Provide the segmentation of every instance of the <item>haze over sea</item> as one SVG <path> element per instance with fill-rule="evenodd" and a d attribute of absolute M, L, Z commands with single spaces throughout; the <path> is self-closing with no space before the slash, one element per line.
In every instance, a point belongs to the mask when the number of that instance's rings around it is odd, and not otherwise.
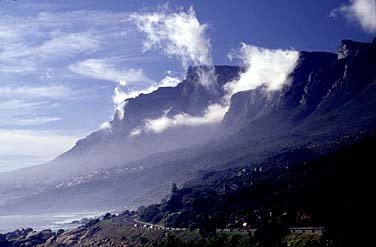
<path fill-rule="evenodd" d="M 47 214 L 21 215 L 14 215 L 0 216 L 0 233 L 4 233 L 13 231 L 17 229 L 27 228 L 29 227 L 35 230 L 40 230 L 49 229 L 53 230 L 74 228 L 81 224 L 72 224 L 72 221 L 80 220 L 84 218 L 92 218 L 100 216 L 103 212 L 75 212 L 73 213 Z"/>

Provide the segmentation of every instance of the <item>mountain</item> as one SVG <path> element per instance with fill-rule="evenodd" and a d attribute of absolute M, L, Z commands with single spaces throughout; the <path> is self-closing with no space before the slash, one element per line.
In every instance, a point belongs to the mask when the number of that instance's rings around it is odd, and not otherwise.
<path fill-rule="evenodd" d="M 337 57 L 336 54 L 323 52 L 306 52 L 300 52 L 298 62 L 294 70 L 290 76 L 290 82 L 288 86 L 283 87 L 281 91 L 273 92 L 272 93 L 268 92 L 265 86 L 261 86 L 253 90 L 239 92 L 231 97 L 231 106 L 223 121 L 224 125 L 228 126 L 231 128 L 235 125 L 243 126 L 250 122 L 254 121 L 266 115 L 270 115 L 277 111 L 287 111 L 292 110 L 299 106 L 306 86 L 312 75 L 312 74 L 337 61 Z"/>
<path fill-rule="evenodd" d="M 370 43 L 362 43 L 345 40 L 341 43 L 338 54 L 315 52 L 301 52 L 298 64 L 290 76 L 291 82 L 280 91 L 270 95 L 261 87 L 248 91 L 235 94 L 232 98 L 231 106 L 224 119 L 224 124 L 232 128 L 234 123 L 245 129 L 241 133 L 247 130 L 250 134 L 261 133 L 264 138 L 265 134 L 260 128 L 269 129 L 269 134 L 283 132 L 292 128 L 295 132 L 311 134 L 315 131 L 332 131 L 331 135 L 340 135 L 347 132 L 352 133 L 356 127 L 359 131 L 375 127 L 375 113 L 374 108 L 375 98 L 371 95 L 375 95 L 376 63 L 376 42 Z"/>
<path fill-rule="evenodd" d="M 162 87 L 149 94 L 142 94 L 134 98 L 126 100 L 124 108 L 125 118 L 120 117 L 118 111 L 115 115 L 108 128 L 101 129 L 78 141 L 74 147 L 54 160 L 44 165 L 25 169 L 11 173 L 11 183 L 17 178 L 21 181 L 26 181 L 30 174 L 34 174 L 40 180 L 55 180 L 93 171 L 97 169 L 123 165 L 130 161 L 142 158 L 154 153 L 169 151 L 205 142 L 212 138 L 218 126 L 212 124 L 201 126 L 186 126 L 182 132 L 181 127 L 166 131 L 162 135 L 151 133 L 135 136 L 131 134 L 138 126 L 142 126 L 147 119 L 157 119 L 164 116 L 169 117 L 184 113 L 193 116 L 201 116 L 210 104 L 220 103 L 224 94 L 223 85 L 239 76 L 240 68 L 235 66 L 217 66 L 210 68 L 205 66 L 189 67 L 185 79 L 175 87 Z M 210 87 L 200 83 L 202 73 L 213 74 Z M 5 180 L 10 176 L 3 176 Z"/>
<path fill-rule="evenodd" d="M 74 148 L 61 156 L 57 159 L 57 163 L 61 163 L 65 170 L 72 170 L 73 174 L 77 174 L 77 167 L 85 172 L 99 168 L 104 168 L 118 165 L 122 165 L 129 161 L 140 159 L 154 153 L 164 152 L 190 146 L 207 141 L 211 139 L 216 130 L 216 126 L 186 126 L 183 131 L 178 128 L 166 131 L 161 135 L 150 133 L 144 133 L 143 135 L 133 136 L 132 133 L 148 119 L 157 119 L 163 117 L 172 117 L 178 114 L 187 114 L 191 116 L 201 116 L 210 104 L 219 103 L 224 94 L 223 85 L 237 77 L 240 71 L 240 67 L 230 66 L 217 66 L 210 68 L 202 66 L 190 67 L 187 72 L 186 79 L 175 87 L 162 87 L 149 94 L 142 94 L 135 98 L 126 100 L 124 108 L 125 118 L 120 117 L 118 111 L 110 123 L 110 128 L 100 130 L 77 142 Z M 200 74 L 205 73 L 210 73 L 206 70 L 212 70 L 213 76 L 210 88 L 200 83 Z M 73 167 L 69 167 L 68 161 L 73 159 L 74 163 Z"/>
<path fill-rule="evenodd" d="M 341 44 L 337 54 L 324 52 L 300 52 L 298 63 L 290 76 L 289 82 L 280 90 L 268 91 L 263 85 L 253 90 L 240 92 L 232 96 L 229 109 L 221 123 L 198 126 L 184 126 L 170 129 L 161 133 L 145 133 L 134 138 L 130 135 L 134 129 L 143 124 L 146 120 L 183 113 L 195 116 L 202 116 L 209 105 L 221 102 L 225 92 L 223 86 L 228 82 L 237 78 L 242 71 L 241 67 L 215 66 L 211 86 L 200 83 L 200 73 L 210 71 L 207 67 L 193 67 L 189 69 L 185 80 L 174 88 L 161 88 L 151 94 L 141 95 L 126 102 L 124 109 L 124 118 L 116 114 L 110 129 L 102 129 L 78 142 L 74 148 L 48 164 L 1 175 L 0 193 L 2 197 L 0 201 L 0 209 L 4 212 L 80 210 L 81 209 L 100 209 L 130 207 L 157 202 L 169 194 L 172 183 L 180 185 L 214 172 L 239 167 L 254 167 L 269 160 L 278 160 L 280 165 L 289 165 L 303 161 L 317 158 L 368 136 L 376 127 L 376 41 L 368 44 L 345 40 Z"/>
<path fill-rule="evenodd" d="M 288 166 L 282 165 L 279 159 L 271 159 L 255 168 L 243 167 L 211 173 L 192 184 L 187 184 L 181 188 L 174 188 L 169 199 L 140 210 L 139 216 L 142 221 L 174 228 L 181 228 L 200 229 L 202 233 L 228 228 L 246 228 L 241 224 L 245 223 L 255 229 L 263 229 L 266 225 L 279 224 L 280 228 L 313 226 L 324 227 L 325 231 L 323 238 L 327 238 L 332 245 L 318 244 L 312 246 L 364 246 L 372 237 L 371 232 L 364 228 L 368 221 L 368 214 L 374 206 L 371 200 L 373 192 L 373 165 L 376 161 L 373 151 L 376 144 L 375 132 L 370 137 L 366 139 L 319 158 L 298 163 Z M 275 236 L 277 229 L 270 229 L 270 236 Z M 287 154 L 286 159 L 290 159 L 291 155 Z M 271 167 L 268 163 L 274 163 Z"/>

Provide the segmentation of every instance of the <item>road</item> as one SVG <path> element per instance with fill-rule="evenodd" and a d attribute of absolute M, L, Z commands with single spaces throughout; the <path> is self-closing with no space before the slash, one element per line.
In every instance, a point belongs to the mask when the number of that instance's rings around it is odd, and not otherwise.
<path fill-rule="evenodd" d="M 190 229 L 184 228 L 177 228 L 167 227 L 155 224 L 153 224 L 136 220 L 134 217 L 129 217 L 125 216 L 127 217 L 122 218 L 122 223 L 130 227 L 135 228 L 147 230 L 157 230 L 178 231 L 186 231 Z M 325 228 L 321 227 L 292 227 L 288 229 L 292 233 L 318 233 L 322 234 Z M 216 232 L 250 232 L 253 234 L 258 229 L 216 229 Z"/>

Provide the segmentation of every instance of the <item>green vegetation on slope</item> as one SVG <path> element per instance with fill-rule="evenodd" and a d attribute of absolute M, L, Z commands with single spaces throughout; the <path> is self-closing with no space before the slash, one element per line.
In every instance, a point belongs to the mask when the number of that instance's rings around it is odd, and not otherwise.
<path fill-rule="evenodd" d="M 199 228 L 202 235 L 207 236 L 214 232 L 216 228 L 239 228 L 246 222 L 248 228 L 259 228 L 259 237 L 263 238 L 260 229 L 264 229 L 265 236 L 263 241 L 274 236 L 277 241 L 273 245 L 277 246 L 282 245 L 282 239 L 288 227 L 295 226 L 322 226 L 326 228 L 323 241 L 330 246 L 360 246 L 365 240 L 369 215 L 373 212 L 370 201 L 373 197 L 373 166 L 376 162 L 374 151 L 376 144 L 376 139 L 373 138 L 351 146 L 318 159 L 301 163 L 288 167 L 282 167 L 277 165 L 261 167 L 246 167 L 231 171 L 225 171 L 233 175 L 226 178 L 219 176 L 215 173 L 208 175 L 219 179 L 208 179 L 209 183 L 173 189 L 170 199 L 158 205 L 152 205 L 143 210 L 140 215 L 141 220 L 156 223 L 163 223 L 167 226 L 176 227 Z M 273 225 L 281 230 L 273 229 Z"/>

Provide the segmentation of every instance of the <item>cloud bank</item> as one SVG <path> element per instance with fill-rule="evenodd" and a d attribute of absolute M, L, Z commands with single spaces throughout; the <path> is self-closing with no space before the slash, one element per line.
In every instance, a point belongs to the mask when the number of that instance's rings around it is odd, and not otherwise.
<path fill-rule="evenodd" d="M 208 26 L 200 23 L 197 18 L 194 10 L 192 7 L 186 12 L 169 13 L 167 9 L 161 12 L 157 12 L 141 14 L 137 13 L 132 14 L 131 18 L 136 24 L 139 29 L 146 34 L 146 41 L 144 41 L 144 49 L 147 50 L 154 48 L 162 49 L 169 57 L 177 57 L 181 61 L 184 68 L 188 68 L 189 65 L 212 65 L 211 53 L 211 45 L 206 33 Z"/>
<path fill-rule="evenodd" d="M 181 113 L 171 117 L 167 116 L 168 110 L 160 118 L 152 119 L 146 119 L 142 125 L 132 130 L 130 136 L 136 136 L 142 133 L 160 133 L 168 129 L 183 126 L 193 126 L 213 124 L 221 122 L 229 107 L 231 96 L 238 92 L 254 89 L 260 86 L 265 86 L 267 91 L 272 91 L 279 90 L 289 82 L 289 76 L 297 64 L 300 53 L 294 50 L 268 49 L 242 43 L 239 51 L 230 54 L 230 58 L 239 58 L 245 69 L 240 75 L 239 80 L 229 82 L 224 86 L 225 94 L 222 100 L 223 104 L 211 104 L 203 114 L 199 116 L 192 116 L 185 113 Z"/>
<path fill-rule="evenodd" d="M 226 84 L 226 89 L 229 97 L 240 91 L 244 91 L 254 89 L 262 85 L 266 86 L 267 90 L 276 90 L 281 89 L 284 84 L 288 83 L 288 77 L 295 67 L 299 57 L 299 52 L 294 50 L 268 49 L 242 43 L 239 52 L 233 53 L 229 55 L 230 59 L 237 58 L 241 60 L 241 62 L 245 68 L 245 72 L 241 73 L 239 80 Z"/>
<path fill-rule="evenodd" d="M 194 116 L 184 113 L 178 114 L 172 117 L 167 117 L 168 111 L 165 111 L 164 115 L 159 118 L 153 119 L 148 119 L 144 120 L 143 126 L 137 127 L 131 131 L 130 136 L 136 136 L 142 133 L 161 133 L 170 128 L 186 126 L 198 126 L 203 125 L 214 124 L 220 122 L 223 118 L 227 110 L 227 107 L 219 104 L 211 104 L 207 109 L 202 116 Z"/>
<path fill-rule="evenodd" d="M 142 94 L 147 94 L 151 93 L 155 91 L 161 87 L 174 87 L 181 82 L 181 79 L 177 78 L 167 75 L 158 83 L 153 82 L 150 86 L 140 89 L 133 89 L 125 84 L 120 82 L 117 85 L 114 90 L 113 100 L 115 111 L 115 117 L 119 120 L 123 120 L 125 113 L 125 109 L 124 109 L 128 99 L 134 98 Z M 100 129 L 107 129 L 111 127 L 111 124 L 108 122 L 104 122 L 100 127 Z"/>
<path fill-rule="evenodd" d="M 329 16 L 333 17 L 341 15 L 348 19 L 348 20 L 356 22 L 362 27 L 364 31 L 371 33 L 376 33 L 376 2 L 373 0 L 351 0 L 349 4 L 345 5 L 333 10 Z"/>
<path fill-rule="evenodd" d="M 187 12 L 181 11 L 176 13 L 172 13 L 165 7 L 163 11 L 143 14 L 137 13 L 130 14 L 130 20 L 134 22 L 139 30 L 146 34 L 146 39 L 143 43 L 145 51 L 153 48 L 162 49 L 167 56 L 172 57 L 177 57 L 181 62 L 184 68 L 187 69 L 189 65 L 206 65 L 211 66 L 212 62 L 210 53 L 211 47 L 210 42 L 206 35 L 207 26 L 204 24 L 200 24 L 192 7 Z M 107 62 L 92 59 L 70 66 L 70 69 L 74 72 L 87 76 L 99 79 L 103 79 L 117 82 L 118 84 L 114 90 L 113 100 L 115 109 L 115 117 L 121 121 L 124 117 L 124 108 L 126 104 L 126 99 L 137 97 L 141 93 L 145 94 L 150 93 L 156 90 L 160 87 L 175 86 L 182 80 L 169 76 L 167 76 L 158 83 L 156 83 L 146 77 L 141 70 L 136 70 L 120 71 L 109 66 Z M 203 85 L 208 86 L 213 79 L 213 74 L 211 69 L 200 72 L 198 75 L 200 79 L 199 82 Z M 133 82 L 149 82 L 149 86 L 143 87 L 138 86 L 134 90 L 128 85 Z M 101 125 L 101 129 L 112 126 L 107 122 Z"/>
<path fill-rule="evenodd" d="M 115 112 L 116 117 L 120 120 L 124 118 L 124 107 L 126 103 L 125 100 L 129 98 L 133 98 L 137 96 L 141 93 L 150 93 L 156 89 L 155 82 L 147 76 L 145 74 L 142 69 L 136 69 L 132 68 L 128 69 L 122 69 L 115 65 L 114 61 L 110 59 L 89 59 L 75 63 L 69 66 L 69 69 L 73 72 L 93 79 L 111 81 L 116 83 L 116 85 L 112 99 L 114 104 Z M 136 90 L 129 90 L 131 85 L 135 85 L 139 88 L 145 85 L 151 85 L 144 89 Z M 110 126 L 107 122 L 101 125 L 100 129 L 106 128 Z"/>

